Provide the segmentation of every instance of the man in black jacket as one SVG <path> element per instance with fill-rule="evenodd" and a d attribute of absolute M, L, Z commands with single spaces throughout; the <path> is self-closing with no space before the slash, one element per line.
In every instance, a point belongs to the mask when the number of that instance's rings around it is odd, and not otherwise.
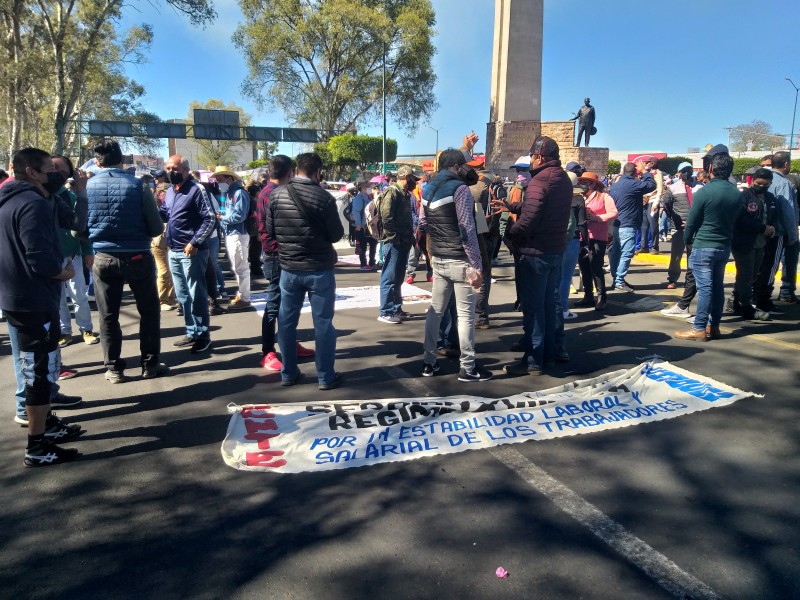
<path fill-rule="evenodd" d="M 334 197 L 320 187 L 322 160 L 316 153 L 305 153 L 297 156 L 297 175 L 288 185 L 278 187 L 272 191 L 266 218 L 267 232 L 277 244 L 281 271 L 280 280 L 281 300 L 278 319 L 278 343 L 282 353 L 283 364 L 281 371 L 282 385 L 291 386 L 299 381 L 301 374 L 297 366 L 296 332 L 304 297 L 308 294 L 314 326 L 317 376 L 320 390 L 339 388 L 343 380 L 341 375 L 335 372 L 336 331 L 333 322 L 336 283 L 334 273 L 337 256 L 333 244 L 343 238 L 344 232 Z"/>

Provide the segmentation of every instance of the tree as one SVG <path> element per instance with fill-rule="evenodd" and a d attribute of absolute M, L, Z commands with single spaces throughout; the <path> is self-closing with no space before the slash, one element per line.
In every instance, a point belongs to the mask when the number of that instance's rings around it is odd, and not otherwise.
<path fill-rule="evenodd" d="M 195 138 L 195 141 L 202 150 L 198 156 L 198 160 L 212 169 L 216 166 L 223 165 L 232 165 L 237 159 L 234 148 L 242 144 L 243 140 L 208 140 Z M 189 115 L 186 121 L 190 124 L 194 124 L 194 109 L 206 109 L 236 111 L 239 113 L 239 121 L 240 127 L 245 127 L 250 125 L 252 117 L 240 107 L 233 103 L 226 104 L 221 100 L 212 98 L 202 103 L 198 101 L 191 101 L 189 109 Z"/>
<path fill-rule="evenodd" d="M 621 173 L 622 166 L 620 161 L 612 159 L 609 159 L 607 169 L 607 175 L 615 175 Z"/>
<path fill-rule="evenodd" d="M 330 138 L 328 145 L 328 149 L 331 155 L 333 164 L 364 167 L 367 163 L 382 162 L 382 137 L 376 137 L 352 134 L 344 134 Z M 387 139 L 386 146 L 387 162 L 395 161 L 397 153 L 397 140 Z"/>
<path fill-rule="evenodd" d="M 57 138 L 72 146 L 79 134 L 76 122 L 78 118 L 91 119 L 100 111 L 122 121 L 129 114 L 143 111 L 137 100 L 143 95 L 142 87 L 124 77 L 122 66 L 127 62 L 143 62 L 152 38 L 150 25 L 136 26 L 125 32 L 118 31 L 116 25 L 122 14 L 124 0 L 0 0 L 0 21 L 4 26 L 0 79 L 4 82 L 0 103 L 0 112 L 4 117 L 0 126 L 9 141 L 7 148 L 9 154 L 25 144 L 57 148 L 56 126 L 61 134 Z M 206 25 L 216 14 L 209 0 L 165 0 L 197 25 Z"/>
<path fill-rule="evenodd" d="M 786 147 L 786 141 L 785 136 L 774 133 L 770 124 L 760 120 L 755 120 L 750 123 L 738 125 L 730 129 L 730 150 L 733 152 L 756 151 L 769 151 Z"/>
<path fill-rule="evenodd" d="M 684 162 L 692 163 L 692 159 L 684 156 L 670 156 L 668 157 L 659 159 L 657 167 L 660 171 L 673 175 L 677 174 L 677 166 Z"/>
<path fill-rule="evenodd" d="M 435 51 L 431 39 L 435 16 L 430 0 L 238 0 L 246 21 L 234 33 L 234 42 L 244 53 L 251 77 L 243 84 L 243 92 L 263 106 L 269 97 L 281 107 L 294 124 L 326 131 L 355 131 L 359 124 L 373 121 L 380 115 L 384 56 L 386 64 L 386 93 L 387 111 L 402 126 L 411 130 L 420 119 L 430 115 L 438 107 L 431 93 L 435 79 L 430 63 Z"/>
<path fill-rule="evenodd" d="M 272 142 L 262 141 L 257 143 L 257 149 L 258 155 L 263 162 L 268 163 L 273 156 L 275 156 L 278 150 L 279 144 L 278 142 Z"/>

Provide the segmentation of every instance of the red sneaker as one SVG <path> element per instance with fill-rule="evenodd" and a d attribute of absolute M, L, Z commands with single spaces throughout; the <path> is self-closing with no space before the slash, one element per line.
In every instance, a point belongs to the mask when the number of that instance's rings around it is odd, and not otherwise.
<path fill-rule="evenodd" d="M 68 369 L 64 369 L 60 371 L 59 378 L 57 379 L 62 380 L 70 379 L 78 375 L 78 371 L 72 371 Z"/>
<path fill-rule="evenodd" d="M 282 363 L 278 358 L 275 352 L 270 352 L 263 356 L 261 363 L 261 367 L 267 370 L 274 371 L 280 371 L 282 368 Z"/>
<path fill-rule="evenodd" d="M 413 284 L 415 277 L 413 274 L 406 276 L 405 282 L 408 284 Z"/>
<path fill-rule="evenodd" d="M 431 274 L 432 275 L 428 275 L 427 280 L 429 282 L 433 282 L 433 275 Z"/>
<path fill-rule="evenodd" d="M 304 358 L 311 357 L 315 355 L 315 350 L 307 348 L 303 346 L 299 343 L 297 343 L 296 350 L 296 354 L 298 358 Z"/>

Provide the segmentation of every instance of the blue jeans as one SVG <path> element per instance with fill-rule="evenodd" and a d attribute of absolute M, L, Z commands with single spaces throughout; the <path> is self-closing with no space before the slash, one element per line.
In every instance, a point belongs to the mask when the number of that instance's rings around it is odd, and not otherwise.
<path fill-rule="evenodd" d="M 297 339 L 296 333 L 304 298 L 308 294 L 314 327 L 315 357 L 318 381 L 321 385 L 331 383 L 335 377 L 334 365 L 336 346 L 336 330 L 333 324 L 336 285 L 334 271 L 330 270 L 308 272 L 291 270 L 282 270 L 280 276 L 280 291 L 281 297 L 279 310 L 277 339 L 282 355 L 283 366 L 281 372 L 282 381 L 291 380 L 297 377 L 298 373 L 296 349 Z"/>
<path fill-rule="evenodd" d="M 267 353 L 275 351 L 276 328 L 281 300 L 280 281 L 281 268 L 277 254 L 262 254 L 262 271 L 264 276 L 267 281 L 266 302 L 262 319 L 262 354 L 266 355 Z"/>
<path fill-rule="evenodd" d="M 689 265 L 695 277 L 697 290 L 697 305 L 693 328 L 697 330 L 705 330 L 707 325 L 718 326 L 722 316 L 725 298 L 724 293 L 724 277 L 725 267 L 730 254 L 730 248 L 719 249 L 709 248 L 693 248 L 689 258 Z"/>
<path fill-rule="evenodd" d="M 525 358 L 529 366 L 540 368 L 554 360 L 556 339 L 558 298 L 558 287 L 561 275 L 562 254 L 536 256 L 532 255 L 522 255 L 520 262 L 520 273 L 522 281 L 522 300 Z"/>
<path fill-rule="evenodd" d="M 796 281 L 798 262 L 798 252 L 800 249 L 800 241 L 791 246 L 787 246 L 788 240 L 788 235 L 784 241 L 784 254 L 782 274 L 782 283 L 780 287 L 780 296 L 790 296 L 794 294 L 796 290 Z"/>
<path fill-rule="evenodd" d="M 392 315 L 402 310 L 402 295 L 401 290 L 410 249 L 409 247 L 388 242 L 383 242 L 383 266 L 380 281 L 380 316 L 387 316 Z"/>
<path fill-rule="evenodd" d="M 15 394 L 16 416 L 26 417 L 25 400 L 25 380 L 22 371 L 22 366 L 20 360 L 20 346 L 18 330 L 11 323 L 7 323 L 9 341 L 10 341 L 16 386 Z M 51 383 L 50 398 L 54 398 L 59 392 L 59 385 L 56 383 Z"/>
<path fill-rule="evenodd" d="M 210 320 L 205 273 L 209 250 L 199 250 L 195 256 L 187 256 L 181 251 L 169 250 L 169 263 L 174 283 L 176 298 L 183 310 L 187 336 L 193 338 L 208 337 Z"/>
<path fill-rule="evenodd" d="M 626 277 L 631 261 L 635 253 L 635 242 L 638 229 L 633 227 L 619 227 L 615 232 L 609 256 L 610 269 L 614 285 L 621 285 Z"/>
<path fill-rule="evenodd" d="M 220 239 L 219 235 L 217 235 L 207 239 L 209 255 L 214 268 L 217 290 L 219 294 L 225 292 L 225 284 L 224 277 L 219 262 Z"/>
<path fill-rule="evenodd" d="M 578 257 L 580 249 L 580 239 L 573 239 L 568 242 L 563 254 L 561 269 L 561 276 L 559 288 L 559 293 L 560 303 L 562 311 L 567 311 L 569 307 L 568 300 L 573 274 L 578 261 Z"/>

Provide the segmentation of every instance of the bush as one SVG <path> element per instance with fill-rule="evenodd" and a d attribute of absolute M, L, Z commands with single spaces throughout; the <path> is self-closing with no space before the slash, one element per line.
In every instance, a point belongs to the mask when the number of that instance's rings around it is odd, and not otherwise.
<path fill-rule="evenodd" d="M 678 165 L 683 162 L 693 163 L 692 159 L 684 156 L 671 156 L 659 159 L 657 167 L 659 170 L 670 175 L 676 175 Z"/>
<path fill-rule="evenodd" d="M 328 149 L 333 163 L 340 165 L 363 166 L 369 163 L 382 162 L 383 144 L 382 137 L 351 134 L 345 134 L 332 137 L 328 143 Z M 386 144 L 387 153 L 386 162 L 395 161 L 397 154 L 397 140 L 387 139 Z"/>
<path fill-rule="evenodd" d="M 611 159 L 608 162 L 607 171 L 606 175 L 610 176 L 618 174 L 621 172 L 622 165 L 620 161 Z"/>
<path fill-rule="evenodd" d="M 268 161 L 258 159 L 260 160 L 255 160 L 248 162 L 246 166 L 251 169 L 255 169 L 261 167 L 267 166 L 268 165 Z"/>
<path fill-rule="evenodd" d="M 761 159 L 759 158 L 734 158 L 734 165 L 732 173 L 733 176 L 744 176 L 746 171 L 754 166 L 757 167 L 759 166 Z"/>

